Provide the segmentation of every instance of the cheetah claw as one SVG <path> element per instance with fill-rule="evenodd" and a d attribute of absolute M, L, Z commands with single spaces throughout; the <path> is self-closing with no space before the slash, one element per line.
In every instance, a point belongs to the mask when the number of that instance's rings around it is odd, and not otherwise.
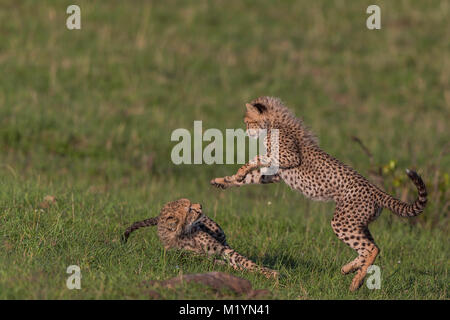
<path fill-rule="evenodd" d="M 228 182 L 226 181 L 226 177 L 224 178 L 216 178 L 211 180 L 210 183 L 212 185 L 218 188 L 225 189 L 228 187 Z"/>

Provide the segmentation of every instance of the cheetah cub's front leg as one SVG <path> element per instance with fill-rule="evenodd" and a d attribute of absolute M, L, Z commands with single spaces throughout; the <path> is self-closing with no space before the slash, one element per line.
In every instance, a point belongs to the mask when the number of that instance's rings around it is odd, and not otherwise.
<path fill-rule="evenodd" d="M 212 179 L 210 183 L 214 186 L 224 189 L 232 187 L 239 187 L 243 185 L 254 184 L 261 184 L 276 183 L 281 180 L 280 176 L 276 174 L 274 175 L 266 175 L 262 173 L 260 168 L 249 173 L 245 176 L 243 180 L 239 181 L 235 175 Z"/>
<path fill-rule="evenodd" d="M 260 156 L 258 155 L 252 160 L 241 167 L 239 169 L 235 175 L 222 177 L 223 178 L 216 178 L 210 181 L 211 184 L 217 187 L 224 189 L 235 186 L 239 186 L 247 184 L 263 184 L 279 182 L 281 178 L 276 174 L 270 175 L 262 173 L 261 169 L 264 168 L 270 167 L 272 162 L 270 158 L 265 156 Z"/>

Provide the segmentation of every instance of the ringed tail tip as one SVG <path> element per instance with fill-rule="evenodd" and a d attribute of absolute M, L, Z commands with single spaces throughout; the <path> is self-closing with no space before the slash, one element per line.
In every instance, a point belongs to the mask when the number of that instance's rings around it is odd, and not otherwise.
<path fill-rule="evenodd" d="M 420 176 L 415 171 L 408 169 L 406 169 L 406 173 L 410 179 L 414 180 L 412 181 L 417 181 L 421 180 Z"/>

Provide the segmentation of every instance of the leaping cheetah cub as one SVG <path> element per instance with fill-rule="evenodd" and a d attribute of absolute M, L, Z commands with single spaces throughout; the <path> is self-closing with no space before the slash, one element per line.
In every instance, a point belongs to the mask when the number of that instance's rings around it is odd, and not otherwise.
<path fill-rule="evenodd" d="M 227 244 L 225 234 L 218 224 L 208 217 L 203 214 L 201 204 L 197 203 L 192 204 L 189 199 L 180 199 L 166 204 L 161 211 L 159 216 L 134 223 L 133 225 L 127 228 L 122 238 L 123 242 L 126 242 L 131 232 L 143 227 L 153 226 L 157 226 L 158 236 L 166 249 L 183 249 L 200 254 L 215 255 L 219 255 L 229 263 L 236 270 L 247 270 L 260 272 L 268 278 L 278 276 L 278 272 L 258 265 L 235 251 Z"/>
<path fill-rule="evenodd" d="M 358 257 L 341 268 L 342 275 L 357 271 L 350 286 L 351 291 L 357 290 L 361 285 L 367 273 L 368 267 L 373 264 L 380 251 L 369 231 L 368 224 L 376 219 L 380 215 L 382 208 L 387 208 L 396 214 L 403 217 L 411 217 L 416 216 L 424 210 L 427 200 L 427 194 L 425 186 L 420 176 L 412 170 L 407 170 L 406 173 L 418 189 L 418 198 L 414 203 L 410 204 L 402 202 L 381 190 L 351 168 L 320 149 L 316 139 L 313 135 L 294 114 L 289 111 L 278 98 L 270 97 L 260 97 L 245 106 L 247 110 L 244 120 L 247 127 L 247 134 L 252 137 L 258 136 L 258 129 L 265 129 L 267 133 L 264 139 L 264 143 L 267 151 L 266 155 L 258 156 L 240 168 L 235 175 L 213 179 L 210 184 L 222 188 L 254 184 L 279 182 L 281 179 L 292 188 L 315 200 L 330 201 L 335 201 L 336 205 L 331 225 L 338 238 L 357 251 Z M 272 129 L 278 129 L 278 158 L 271 154 L 272 149 L 270 138 Z M 265 175 L 261 172 L 261 168 L 268 167 L 275 163 L 279 168 L 275 175 Z"/>

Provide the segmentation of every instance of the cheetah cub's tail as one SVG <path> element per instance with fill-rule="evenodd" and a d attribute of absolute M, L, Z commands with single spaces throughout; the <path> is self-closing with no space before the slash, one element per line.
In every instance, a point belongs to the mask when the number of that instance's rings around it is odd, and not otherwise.
<path fill-rule="evenodd" d="M 152 226 L 156 226 L 158 223 L 158 218 L 160 217 L 153 217 L 155 218 L 150 218 L 145 220 L 136 222 L 134 223 L 128 228 L 126 230 L 122 236 L 122 242 L 125 243 L 126 243 L 130 234 L 134 231 L 140 228 L 145 227 Z"/>
<path fill-rule="evenodd" d="M 419 215 L 424 209 L 426 205 L 427 201 L 427 193 L 425 185 L 421 177 L 414 171 L 406 169 L 406 173 L 418 189 L 418 197 L 414 203 L 410 204 L 406 203 L 394 198 L 390 195 L 383 192 L 379 205 L 389 209 L 396 214 L 402 217 L 413 217 Z"/>

